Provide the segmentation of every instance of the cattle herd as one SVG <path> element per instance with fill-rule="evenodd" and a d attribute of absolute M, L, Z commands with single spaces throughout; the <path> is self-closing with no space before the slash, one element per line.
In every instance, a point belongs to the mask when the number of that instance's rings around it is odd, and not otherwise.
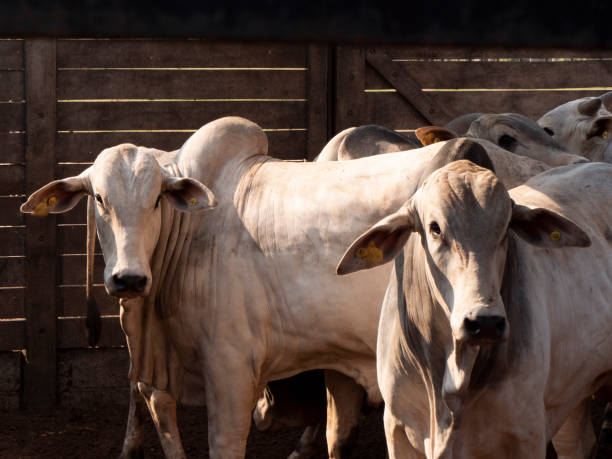
<path fill-rule="evenodd" d="M 126 144 L 105 149 L 81 175 L 51 182 L 33 193 L 20 210 L 37 215 L 70 211 L 82 197 L 88 195 L 88 258 L 91 262 L 96 230 L 105 260 L 104 283 L 108 293 L 120 298 L 120 318 L 130 353 L 131 398 L 122 458 L 141 457 L 144 416 L 152 415 L 166 458 L 185 458 L 177 424 L 177 402 L 207 406 L 210 458 L 244 458 L 251 419 L 263 430 L 281 421 L 307 427 L 291 458 L 310 458 L 312 441 L 325 430 L 330 458 L 349 457 L 351 437 L 363 404 L 384 404 L 384 425 L 389 458 L 544 458 L 550 441 L 560 458 L 588 458 L 598 446 L 590 418 L 590 403 L 612 387 L 612 146 L 612 92 L 566 103 L 543 115 L 537 122 L 517 114 L 468 114 L 443 127 L 429 126 L 417 130 L 415 139 L 376 125 L 346 129 L 331 139 L 314 162 L 286 162 L 267 156 L 267 137 L 260 127 L 244 118 L 228 117 L 208 123 L 192 135 L 178 151 L 168 152 Z M 95 303 L 89 302 L 87 322 L 92 343 L 100 333 Z"/>

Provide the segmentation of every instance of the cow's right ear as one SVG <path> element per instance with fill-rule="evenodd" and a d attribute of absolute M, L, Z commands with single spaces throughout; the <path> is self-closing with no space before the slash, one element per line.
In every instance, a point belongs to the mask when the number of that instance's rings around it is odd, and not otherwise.
<path fill-rule="evenodd" d="M 458 136 L 452 131 L 443 127 L 433 126 L 427 126 L 416 129 L 415 134 L 424 147 L 435 143 L 452 139 Z"/>
<path fill-rule="evenodd" d="M 381 220 L 356 239 L 346 251 L 340 261 L 336 269 L 337 275 L 349 274 L 360 270 L 373 268 L 393 260 L 403 248 L 410 235 L 416 228 L 416 214 L 413 209 L 412 201 L 399 210 Z"/>
<path fill-rule="evenodd" d="M 73 208 L 79 201 L 84 196 L 88 193 L 85 176 L 81 175 L 54 181 L 49 183 L 33 193 L 28 199 L 20 208 L 21 212 L 26 213 L 31 213 L 38 216 L 45 216 L 49 213 L 63 213 Z"/>

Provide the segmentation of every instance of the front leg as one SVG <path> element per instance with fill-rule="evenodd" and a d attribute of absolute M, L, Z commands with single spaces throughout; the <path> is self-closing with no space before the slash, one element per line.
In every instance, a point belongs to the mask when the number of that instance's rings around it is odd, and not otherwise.
<path fill-rule="evenodd" d="M 122 449 L 120 459 L 142 459 L 144 456 L 143 451 L 144 431 L 143 427 L 147 413 L 147 409 L 145 401 L 138 389 L 138 385 L 134 382 L 130 382 L 130 400 L 126 432 Z"/>
<path fill-rule="evenodd" d="M 591 457 L 596 447 L 596 439 L 590 415 L 591 411 L 591 399 L 587 398 L 579 404 L 565 421 L 554 437 L 552 441 L 559 459 L 581 459 Z"/>
<path fill-rule="evenodd" d="M 138 389 L 145 399 L 162 445 L 162 448 L 167 459 L 187 459 L 183 449 L 177 424 L 176 405 L 176 401 L 168 392 L 160 390 L 139 381 Z"/>
<path fill-rule="evenodd" d="M 383 416 L 385 433 L 389 459 L 423 459 L 426 457 L 414 448 L 410 442 L 403 426 L 391 413 L 387 406 L 385 407 Z"/>

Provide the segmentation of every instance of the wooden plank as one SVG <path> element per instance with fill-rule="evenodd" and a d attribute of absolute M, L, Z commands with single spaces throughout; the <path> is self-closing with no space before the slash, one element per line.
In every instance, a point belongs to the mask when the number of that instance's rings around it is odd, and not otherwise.
<path fill-rule="evenodd" d="M 612 87 L 612 60 L 600 61 L 545 62 L 393 62 L 396 66 L 416 80 L 421 88 L 488 88 L 497 89 L 569 88 Z M 384 89 L 393 86 L 370 67 L 366 71 L 366 89 Z"/>
<path fill-rule="evenodd" d="M 335 96 L 336 103 L 334 132 L 339 132 L 349 127 L 364 124 L 363 121 L 365 105 L 365 95 L 363 91 L 365 84 L 365 63 L 364 50 L 355 46 L 338 46 L 336 49 L 336 75 Z"/>
<path fill-rule="evenodd" d="M 308 159 L 312 160 L 318 154 L 329 139 L 329 114 L 330 104 L 328 104 L 328 94 L 329 70 L 328 66 L 329 56 L 329 48 L 322 45 L 310 45 L 308 48 L 308 68 L 309 66 L 307 87 L 308 101 L 308 132 L 307 155 Z"/>
<path fill-rule="evenodd" d="M 85 255 L 80 255 L 60 256 L 58 282 L 59 285 L 84 285 L 86 281 L 85 273 L 86 261 Z M 105 265 L 102 255 L 95 255 L 94 270 L 94 283 L 101 284 L 104 280 L 103 274 Z"/>
<path fill-rule="evenodd" d="M 306 128 L 306 102 L 230 102 L 223 102 L 134 102 L 62 103 L 58 104 L 57 112 L 58 130 L 131 130 L 154 129 L 174 130 L 197 129 L 209 121 L 226 116 L 241 116 L 257 123 L 263 128 Z"/>
<path fill-rule="evenodd" d="M 0 133 L 7 133 L 11 131 L 21 131 L 25 130 L 25 104 L 20 102 L 11 103 L 7 102 L 3 103 L 0 103 Z"/>
<path fill-rule="evenodd" d="M 0 287 L 12 287 L 23 286 L 25 283 L 25 258 L 21 257 L 0 257 Z"/>
<path fill-rule="evenodd" d="M 22 101 L 24 97 L 24 75 L 22 70 L 0 70 L 0 88 L 0 101 Z"/>
<path fill-rule="evenodd" d="M 24 385 L 23 400 L 26 408 L 36 410 L 49 409 L 55 405 L 56 397 L 56 305 L 55 296 L 56 274 L 56 242 L 55 217 L 51 215 L 45 218 L 26 216 L 26 289 L 27 344 L 28 359 L 24 369 Z M 26 190 L 31 192 L 54 179 L 55 159 L 56 107 L 56 48 L 54 39 L 28 39 L 25 43 L 26 96 L 27 108 Z"/>
<path fill-rule="evenodd" d="M 7 196 L 0 196 L 0 226 L 24 225 L 24 215 L 19 210 L 19 208 L 26 198 L 22 196 L 17 197 Z"/>
<path fill-rule="evenodd" d="M 25 229 L 21 227 L 0 227 L 0 256 L 9 256 L 24 255 L 25 251 Z"/>
<path fill-rule="evenodd" d="M 392 59 L 418 59 L 422 60 L 439 59 L 538 59 L 587 58 L 592 59 L 612 57 L 612 53 L 609 49 L 567 48 L 547 48 L 527 47 L 519 48 L 507 47 L 463 46 L 419 46 L 391 45 L 385 47 Z"/>
<path fill-rule="evenodd" d="M 24 301 L 25 291 L 25 287 L 14 287 L 10 288 L 0 288 L 0 319 L 21 318 L 25 317 Z"/>
<path fill-rule="evenodd" d="M 58 294 L 59 298 L 58 307 L 58 316 L 86 316 L 86 301 L 85 286 L 63 286 L 58 288 Z M 107 294 L 104 286 L 94 286 L 93 292 L 101 315 L 115 315 L 119 314 L 119 303 L 118 299 Z"/>
<path fill-rule="evenodd" d="M 88 343 L 86 333 L 85 318 L 65 318 L 58 320 L 58 346 L 63 349 L 70 348 L 81 348 L 88 347 Z M 116 317 L 102 317 L 102 328 L 98 347 L 113 347 L 126 346 L 125 334 L 121 328 L 118 316 Z"/>
<path fill-rule="evenodd" d="M 0 319 L 0 351 L 7 351 L 24 349 L 25 343 L 25 321 L 15 320 L 6 321 Z"/>
<path fill-rule="evenodd" d="M 23 69 L 23 40 L 0 40 L 0 69 Z"/>
<path fill-rule="evenodd" d="M 57 238 L 58 254 L 86 254 L 86 225 L 62 225 L 57 227 Z M 96 240 L 96 247 L 95 249 L 96 253 L 102 253 L 99 245 L 99 241 Z"/>
<path fill-rule="evenodd" d="M 412 105 L 427 124 L 445 124 L 455 117 L 446 107 L 439 104 L 426 93 L 421 90 L 422 86 L 407 72 L 405 68 L 394 62 L 382 48 L 370 48 L 366 54 L 366 59 L 369 64 L 386 79 L 409 104 Z"/>
<path fill-rule="evenodd" d="M 0 145 L 2 145 L 2 149 L 0 149 L 0 163 L 23 163 L 25 160 L 25 133 L 0 133 Z"/>
<path fill-rule="evenodd" d="M 214 43 L 204 40 L 58 40 L 58 68 L 74 67 L 79 68 L 192 68 L 233 68 L 237 67 L 248 68 L 254 67 L 263 68 L 286 68 L 305 67 L 306 57 L 306 50 L 304 45 L 282 44 L 276 43 L 270 44 L 262 43 L 252 44 L 238 43 L 232 44 Z"/>
<path fill-rule="evenodd" d="M 532 119 L 536 119 L 553 108 L 568 101 L 583 97 L 600 95 L 600 91 L 549 91 L 535 92 L 531 91 L 519 92 L 488 92 L 466 91 L 464 92 L 442 92 L 430 93 L 431 97 L 439 103 L 448 106 L 449 110 L 458 113 L 470 113 L 474 112 L 495 113 L 513 112 L 522 114 Z M 367 106 L 363 122 L 380 124 L 393 129 L 415 129 L 422 126 L 416 118 L 411 115 L 410 107 L 398 93 L 369 93 L 366 98 Z"/>
<path fill-rule="evenodd" d="M 25 165 L 18 165 L 12 164 L 10 165 L 0 165 L 0 195 L 15 195 L 24 194 L 25 190 Z"/>
<path fill-rule="evenodd" d="M 58 133 L 57 138 L 57 159 L 61 162 L 93 162 L 99 153 L 106 148 L 123 143 L 131 143 L 155 148 L 168 151 L 179 149 L 192 133 L 188 132 L 98 132 L 96 133 Z M 296 159 L 305 157 L 306 151 L 306 131 L 272 131 L 266 132 L 269 142 L 269 155 L 286 159 Z M 57 177 L 66 177 L 59 170 Z"/>
<path fill-rule="evenodd" d="M 233 99 L 297 99 L 305 97 L 305 87 L 306 71 L 262 70 L 248 70 L 228 71 L 207 70 L 185 71 L 160 70 L 67 70 L 58 72 L 58 99 Z"/>

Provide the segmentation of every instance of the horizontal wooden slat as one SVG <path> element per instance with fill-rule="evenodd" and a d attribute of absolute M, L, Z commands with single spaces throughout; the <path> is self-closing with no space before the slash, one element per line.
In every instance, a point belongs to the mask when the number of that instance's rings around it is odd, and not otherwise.
<path fill-rule="evenodd" d="M 61 214 L 57 214 L 57 224 L 86 224 L 86 215 L 87 199 L 82 198 L 76 206 L 72 209 L 66 212 Z"/>
<path fill-rule="evenodd" d="M 58 227 L 57 240 L 58 253 L 63 254 L 82 254 L 86 253 L 86 225 L 75 225 L 65 226 L 63 225 Z M 98 240 L 96 240 L 96 247 L 95 252 L 100 253 L 101 251 Z"/>
<path fill-rule="evenodd" d="M 25 127 L 25 103 L 0 103 L 0 133 L 7 133 L 10 131 L 23 131 Z"/>
<path fill-rule="evenodd" d="M 286 44 L 223 44 L 202 40 L 57 40 L 57 64 L 59 68 L 71 67 L 82 68 L 110 67 L 115 68 L 163 68 L 240 67 L 277 68 L 304 67 L 306 60 L 306 46 Z"/>
<path fill-rule="evenodd" d="M 257 123 L 264 128 L 304 128 L 306 124 L 306 102 L 225 102 L 110 102 L 88 103 L 60 103 L 57 107 L 57 122 L 58 130 L 123 130 L 156 129 L 173 130 L 196 129 L 210 121 L 225 116 L 241 116 Z"/>
<path fill-rule="evenodd" d="M 58 288 L 59 295 L 58 316 L 86 316 L 86 298 L 84 286 L 66 286 Z M 104 286 L 97 286 L 93 287 L 94 297 L 101 315 L 115 315 L 119 313 L 119 304 L 118 299 L 107 294 Z"/>
<path fill-rule="evenodd" d="M 85 255 L 79 255 L 77 256 L 60 256 L 60 271 L 58 281 L 59 285 L 84 285 L 86 281 L 86 259 Z M 103 281 L 104 261 L 102 255 L 95 255 L 94 278 L 94 283 L 102 283 Z"/>
<path fill-rule="evenodd" d="M 25 152 L 24 147 L 25 137 L 25 133 L 0 133 L 0 144 L 2 147 L 0 150 L 0 163 L 23 163 L 25 160 Z M 2 107 L 0 104 L 0 110 Z"/>
<path fill-rule="evenodd" d="M 85 323 L 85 318 L 69 318 L 67 319 L 59 319 L 57 323 L 58 343 L 58 348 L 80 348 L 88 346 Z M 121 328 L 118 317 L 102 317 L 102 328 L 98 347 L 111 347 L 126 346 L 126 341 L 125 336 Z"/>
<path fill-rule="evenodd" d="M 19 69 L 23 68 L 23 40 L 0 40 L 0 69 Z"/>
<path fill-rule="evenodd" d="M 21 286 L 25 285 L 24 258 L 18 257 L 13 258 L 13 257 L 8 258 L 0 257 L 0 287 L 6 287 Z"/>
<path fill-rule="evenodd" d="M 541 59 L 584 58 L 596 59 L 599 58 L 612 58 L 612 52 L 608 50 L 569 49 L 553 48 L 520 48 L 500 47 L 438 46 L 434 47 L 428 46 L 408 46 L 399 45 L 395 46 L 385 46 L 385 48 L 393 59 L 420 59 L 424 60 L 437 59 L 498 59 L 502 58 Z"/>
<path fill-rule="evenodd" d="M 15 318 L 21 318 L 25 317 L 24 306 L 24 301 L 25 287 L 17 287 L 13 288 L 4 288 L 0 289 L 0 319 Z"/>
<path fill-rule="evenodd" d="M 0 196 L 0 226 L 13 225 L 22 225 L 24 221 L 24 215 L 19 210 L 20 205 L 25 201 L 25 197 L 12 197 Z"/>
<path fill-rule="evenodd" d="M 487 88 L 500 89 L 567 88 L 612 87 L 612 60 L 605 61 L 543 62 L 395 62 L 418 82 L 421 88 Z M 392 86 L 369 65 L 366 68 L 366 89 L 376 89 L 388 88 Z"/>
<path fill-rule="evenodd" d="M 143 70 L 69 70 L 58 72 L 58 99 L 263 99 L 267 98 L 282 99 L 305 98 L 305 71 L 262 70 L 250 71 L 246 70 L 234 71 L 182 71 L 160 70 L 149 71 Z"/>
<path fill-rule="evenodd" d="M 589 91 L 493 92 L 466 91 L 464 92 L 430 92 L 429 95 L 438 103 L 445 105 L 449 112 L 457 116 L 462 114 L 475 112 L 496 113 L 512 112 L 520 113 L 535 120 L 551 109 L 565 102 L 582 97 L 600 95 L 598 91 Z M 394 129 L 414 129 L 421 126 L 421 122 L 413 115 L 407 102 L 398 93 L 366 93 L 366 114 L 360 121 L 362 124 L 375 123 Z"/>
<path fill-rule="evenodd" d="M 6 71 L 0 70 L 0 101 L 20 101 L 24 99 L 24 75 L 22 70 L 8 70 Z"/>
<path fill-rule="evenodd" d="M 25 247 L 25 228 L 17 227 L 0 227 L 0 256 L 5 256 L 24 255 Z"/>
<path fill-rule="evenodd" d="M 58 133 L 56 146 L 57 158 L 59 162 L 93 162 L 99 153 L 106 148 L 123 143 L 132 143 L 136 145 L 148 146 L 167 151 L 178 150 L 191 134 L 190 132 L 105 132 L 101 133 Z M 287 159 L 296 159 L 305 157 L 307 131 L 272 131 L 266 132 L 269 142 L 269 152 L 271 156 Z M 64 176 L 58 170 L 58 178 Z"/>
<path fill-rule="evenodd" d="M 25 165 L 0 165 L 0 195 L 8 195 L 23 194 L 25 190 Z"/>
<path fill-rule="evenodd" d="M 12 321 L 6 321 L 0 320 L 0 351 L 6 351 L 23 349 L 25 346 L 25 321 L 18 320 L 18 321 L 10 320 Z"/>

